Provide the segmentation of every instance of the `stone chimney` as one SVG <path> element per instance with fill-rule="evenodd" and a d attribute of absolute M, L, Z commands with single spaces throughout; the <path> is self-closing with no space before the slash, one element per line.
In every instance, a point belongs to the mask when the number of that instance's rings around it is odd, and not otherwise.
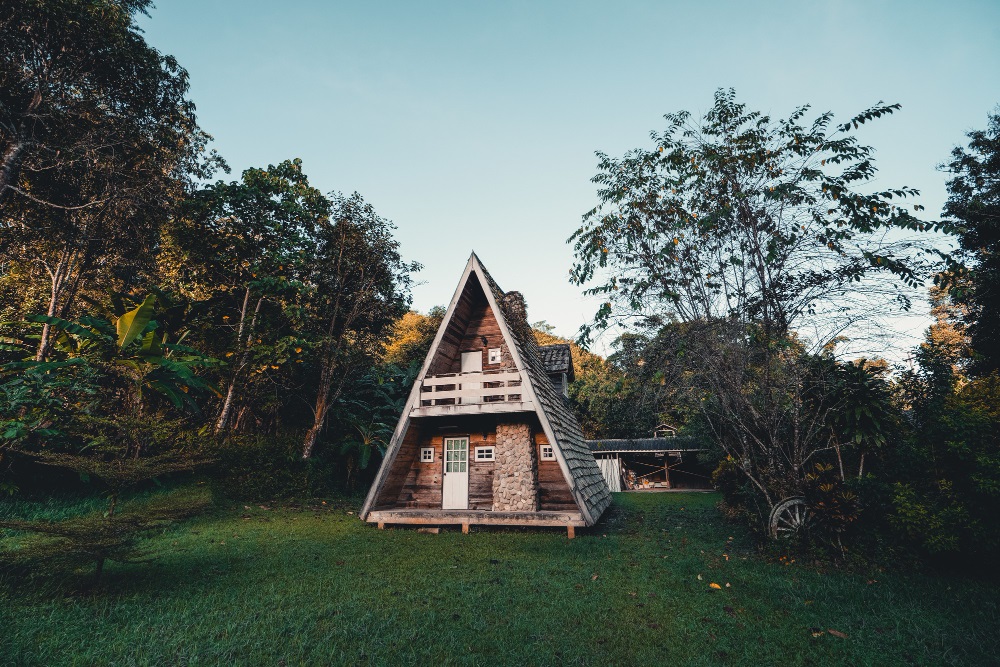
<path fill-rule="evenodd" d="M 527 318 L 525 301 L 521 293 L 516 291 L 510 291 L 505 294 L 504 299 L 504 309 L 511 323 L 523 324 L 527 324 Z"/>

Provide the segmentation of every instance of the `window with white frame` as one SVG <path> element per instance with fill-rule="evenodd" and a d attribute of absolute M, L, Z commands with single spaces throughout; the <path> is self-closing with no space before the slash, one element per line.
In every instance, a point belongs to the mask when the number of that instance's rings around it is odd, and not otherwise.
<path fill-rule="evenodd" d="M 495 461 L 495 451 L 493 446 L 486 447 L 475 447 L 475 461 L 480 462 Z"/>
<path fill-rule="evenodd" d="M 488 364 L 497 364 L 501 363 L 501 348 L 490 348 L 488 351 Z"/>
<path fill-rule="evenodd" d="M 540 459 L 544 461 L 555 460 L 554 449 L 552 445 L 540 445 Z"/>
<path fill-rule="evenodd" d="M 426 448 L 421 448 L 421 462 L 425 463 L 434 462 L 434 447 L 428 447 Z"/>

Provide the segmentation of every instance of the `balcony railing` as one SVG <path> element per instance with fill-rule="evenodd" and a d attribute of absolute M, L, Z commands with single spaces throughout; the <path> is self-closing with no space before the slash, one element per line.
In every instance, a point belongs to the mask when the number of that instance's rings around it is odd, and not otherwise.
<path fill-rule="evenodd" d="M 443 406 L 479 406 L 500 403 L 514 403 L 523 401 L 521 393 L 522 374 L 515 370 L 498 370 L 477 372 L 457 373 L 429 376 L 421 381 L 420 407 Z"/>

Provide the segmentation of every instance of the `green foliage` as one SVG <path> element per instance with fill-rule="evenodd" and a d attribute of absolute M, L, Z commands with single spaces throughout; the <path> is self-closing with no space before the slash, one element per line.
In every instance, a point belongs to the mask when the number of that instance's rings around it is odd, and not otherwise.
<path fill-rule="evenodd" d="M 423 363 L 445 314 L 445 308 L 439 306 L 431 309 L 426 315 L 413 311 L 406 312 L 395 324 L 391 335 L 386 342 L 383 362 L 405 368 L 415 363 L 419 365 Z"/>
<path fill-rule="evenodd" d="M 225 497 L 239 500 L 259 502 L 281 499 L 314 497 L 332 492 L 340 480 L 335 459 L 320 456 L 308 461 L 301 460 L 301 433 L 290 432 L 276 436 L 235 434 L 214 442 L 208 451 L 216 461 L 210 471 L 215 488 Z"/>
<path fill-rule="evenodd" d="M 816 529 L 829 538 L 836 538 L 839 544 L 842 535 L 859 520 L 861 512 L 860 500 L 858 494 L 846 487 L 845 480 L 838 475 L 833 464 L 817 463 L 806 476 L 806 501 L 813 514 Z"/>
<path fill-rule="evenodd" d="M 894 481 L 890 521 L 918 549 L 941 560 L 965 559 L 967 563 L 988 563 L 1000 553 L 1000 526 L 995 519 L 1000 511 L 1000 424 L 1000 376 L 994 374 L 969 381 L 957 382 L 950 364 L 942 363 L 934 345 L 926 345 L 918 357 L 922 363 L 917 372 L 906 374 L 900 382 L 901 399 L 911 404 L 912 428 L 893 450 L 895 465 L 890 474 Z"/>
<path fill-rule="evenodd" d="M 960 249 L 971 268 L 969 272 L 957 271 L 945 277 L 953 286 L 952 298 L 966 309 L 964 319 L 968 324 L 974 356 L 974 370 L 985 375 L 1000 370 L 1000 265 L 1000 113 L 989 114 L 987 129 L 968 132 L 969 144 L 967 148 L 957 147 L 952 151 L 951 160 L 942 167 L 953 176 L 947 185 L 949 196 L 942 214 L 955 223 Z"/>
<path fill-rule="evenodd" d="M 619 160 L 599 152 L 599 206 L 587 213 L 572 238 L 576 259 L 571 280 L 581 285 L 600 280 L 586 292 L 607 299 L 595 316 L 594 326 L 601 328 L 639 316 L 684 321 L 726 319 L 759 324 L 767 335 L 781 338 L 808 316 L 813 326 L 827 319 L 832 331 L 842 329 L 843 306 L 857 306 L 857 293 L 864 278 L 876 274 L 909 286 L 919 286 L 928 269 L 922 253 L 928 249 L 914 241 L 888 242 L 884 235 L 892 231 L 923 232 L 940 227 L 914 218 L 901 200 L 918 193 L 905 187 L 872 191 L 868 186 L 876 174 L 871 147 L 863 146 L 852 133 L 860 123 L 894 112 L 900 105 L 878 105 L 835 127 L 829 111 L 804 124 L 808 106 L 800 107 L 785 119 L 774 119 L 737 102 L 733 91 L 719 90 L 712 108 L 699 120 L 684 111 L 666 115 L 667 130 L 652 134 L 653 148 L 632 150 Z M 904 291 L 879 289 L 877 294 L 908 303 Z M 585 326 L 581 335 L 586 339 L 592 330 Z"/>

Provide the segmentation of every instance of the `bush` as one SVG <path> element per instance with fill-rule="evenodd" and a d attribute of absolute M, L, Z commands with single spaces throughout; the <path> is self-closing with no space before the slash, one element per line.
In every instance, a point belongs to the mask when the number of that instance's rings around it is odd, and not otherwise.
<path fill-rule="evenodd" d="M 212 444 L 212 455 L 217 461 L 211 472 L 217 490 L 223 495 L 232 499 L 255 501 L 277 499 L 315 497 L 333 494 L 341 485 L 342 472 L 327 447 L 318 448 L 316 455 L 304 461 L 301 454 L 302 433 L 288 433 L 275 436 L 257 435 L 236 435 Z"/>

